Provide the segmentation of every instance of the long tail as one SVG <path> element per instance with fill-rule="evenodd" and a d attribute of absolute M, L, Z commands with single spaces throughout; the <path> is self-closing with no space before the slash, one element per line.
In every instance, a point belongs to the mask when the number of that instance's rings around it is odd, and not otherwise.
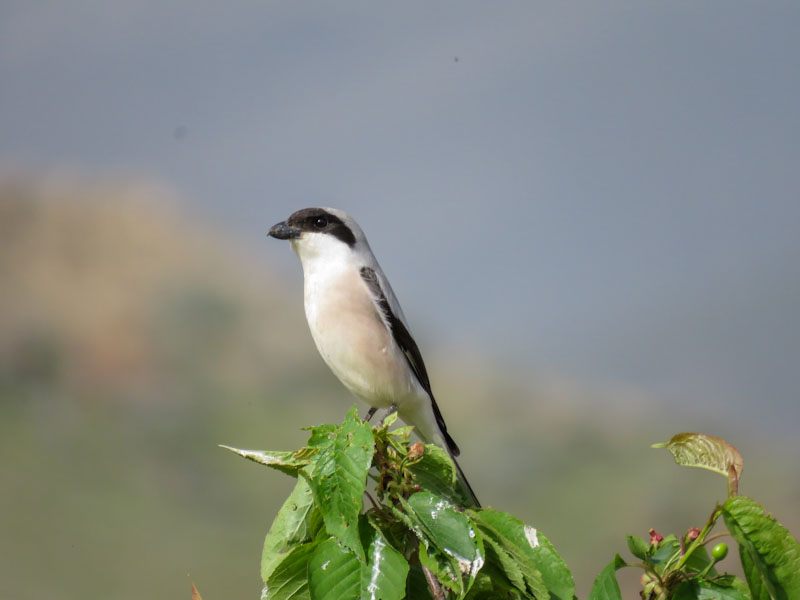
<path fill-rule="evenodd" d="M 389 409 L 389 414 L 397 410 L 401 418 L 407 423 L 414 426 L 418 436 L 426 443 L 434 443 L 447 451 L 456 468 L 458 482 L 474 507 L 480 508 L 481 505 L 474 491 L 456 458 L 460 453 L 458 446 L 448 432 L 443 418 L 435 402 L 431 401 L 431 406 L 434 420 L 424 419 L 424 415 L 418 415 L 413 412 L 409 413 L 394 405 Z M 375 412 L 370 410 L 369 417 Z"/>
<path fill-rule="evenodd" d="M 448 433 L 446 424 L 442 414 L 430 390 L 428 388 L 428 394 L 431 400 L 431 406 L 441 440 L 440 444 L 447 450 L 456 468 L 459 483 L 470 499 L 475 507 L 480 508 L 481 505 L 476 495 L 458 462 L 456 457 L 460 455 L 460 450 L 452 436 Z"/>
<path fill-rule="evenodd" d="M 452 451 L 448 447 L 448 451 L 457 471 L 457 479 L 463 490 L 469 496 L 475 508 L 481 508 L 481 505 L 474 491 Z"/>

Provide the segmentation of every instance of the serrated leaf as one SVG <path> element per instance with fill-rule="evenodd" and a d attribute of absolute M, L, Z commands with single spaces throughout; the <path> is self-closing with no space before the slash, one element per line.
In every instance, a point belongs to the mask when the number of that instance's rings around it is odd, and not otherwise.
<path fill-rule="evenodd" d="M 694 579 L 681 583 L 676 589 L 673 596 L 669 596 L 673 600 L 750 600 L 750 597 L 745 586 L 722 585 L 706 579 Z"/>
<path fill-rule="evenodd" d="M 420 522 L 408 514 L 407 507 L 402 505 L 403 500 L 401 497 L 400 499 L 402 510 L 394 506 L 389 507 L 394 517 L 401 523 L 416 535 L 416 537 L 427 545 L 429 544 L 428 537 L 428 533 L 423 528 Z"/>
<path fill-rule="evenodd" d="M 266 582 L 262 595 L 263 600 L 310 600 L 308 585 L 308 568 L 309 562 L 319 543 L 313 542 L 293 547 L 273 570 Z"/>
<path fill-rule="evenodd" d="M 505 570 L 505 575 L 518 591 L 527 597 L 547 598 L 549 596 L 547 588 L 532 556 L 522 547 L 515 543 L 506 535 L 482 518 L 489 511 L 472 511 L 471 514 L 485 541 L 491 540 L 493 547 L 499 549 L 503 554 L 498 553 L 496 567 Z M 518 565 L 524 582 L 520 585 L 517 581 L 513 567 L 506 572 L 505 568 L 510 566 L 503 555 L 504 553 L 511 557 L 512 564 Z"/>
<path fill-rule="evenodd" d="M 361 421 L 354 405 L 341 427 L 316 431 L 311 434 L 318 452 L 303 471 L 308 477 L 315 501 L 322 514 L 326 530 L 357 555 L 359 559 L 364 560 L 364 551 L 360 542 L 358 530 L 358 518 L 362 505 L 362 495 L 366 488 L 366 481 L 374 450 L 374 441 L 370 426 Z"/>
<path fill-rule="evenodd" d="M 342 546 L 336 539 L 331 538 L 321 542 L 308 563 L 308 582 L 311 600 L 358 600 L 360 592 L 361 563 L 355 553 Z"/>
<path fill-rule="evenodd" d="M 298 472 L 304 467 L 308 465 L 316 450 L 309 448 L 304 448 L 295 452 L 254 450 L 240 449 L 225 445 L 220 445 L 220 447 L 231 451 L 251 461 L 268 466 L 294 477 L 298 477 Z"/>
<path fill-rule="evenodd" d="M 765 587 L 770 596 L 778 600 L 800 598 L 800 546 L 787 530 L 770 515 L 766 513 L 761 505 L 746 497 L 734 497 L 725 502 L 722 514 L 729 531 L 748 554 L 752 563 L 746 573 L 751 592 L 754 597 L 763 596 L 762 586 Z"/>
<path fill-rule="evenodd" d="M 266 582 L 275 568 L 283 559 L 285 555 L 292 547 L 308 540 L 309 534 L 309 519 L 313 506 L 313 499 L 310 487 L 304 478 L 299 478 L 293 490 L 277 514 L 265 539 L 262 556 L 261 569 L 262 580 Z"/>
<path fill-rule="evenodd" d="M 504 583 L 504 587 L 517 589 L 526 598 L 533 598 L 528 589 L 523 571 L 523 563 L 514 559 L 492 535 L 484 535 L 484 541 L 486 556 L 486 561 L 481 573 L 488 573 L 496 583 Z"/>
<path fill-rule="evenodd" d="M 666 447 L 672 454 L 676 462 L 681 465 L 704 468 L 725 476 L 728 480 L 729 496 L 735 496 L 738 492 L 738 481 L 740 480 L 743 467 L 743 458 L 737 449 L 723 439 L 715 436 L 695 433 L 682 433 L 674 436 L 666 443 L 652 444 L 653 448 Z"/>
<path fill-rule="evenodd" d="M 511 557 L 512 563 L 518 565 L 523 577 L 523 585 L 514 584 L 518 591 L 526 597 L 549 598 L 549 593 L 539 570 L 534 560 L 526 550 L 513 542 L 505 535 L 481 518 L 474 516 L 475 523 L 481 532 L 485 540 L 490 540 L 504 553 Z M 504 569 L 509 566 L 502 555 L 497 554 L 499 561 L 496 567 Z M 516 579 L 513 569 L 505 572 L 506 577 L 513 583 Z M 485 512 L 481 510 L 481 516 Z"/>
<path fill-rule="evenodd" d="M 482 571 L 477 578 L 465 600 L 508 600 L 509 594 L 496 586 L 493 580 Z"/>
<path fill-rule="evenodd" d="M 648 552 L 649 546 L 643 539 L 633 535 L 627 535 L 626 538 L 629 551 L 636 557 L 642 560 L 646 560 Z"/>
<path fill-rule="evenodd" d="M 535 562 L 545 584 L 553 600 L 571 600 L 574 596 L 574 583 L 571 573 L 566 564 L 547 537 L 526 524 L 525 529 L 526 537 L 531 545 Z"/>
<path fill-rule="evenodd" d="M 469 512 L 483 533 L 483 527 L 488 528 L 486 538 L 492 537 L 518 562 L 523 560 L 523 572 L 530 592 L 540 597 L 543 595 L 543 587 L 553 599 L 571 600 L 574 595 L 574 582 L 570 572 L 565 563 L 547 538 L 541 533 L 509 514 L 491 509 L 482 509 Z"/>
<path fill-rule="evenodd" d="M 303 428 L 303 429 L 311 431 L 310 437 L 307 443 L 308 447 L 317 447 L 321 445 L 327 445 L 328 441 L 340 427 L 339 425 L 329 424 L 324 424 L 315 426 Z"/>
<path fill-rule="evenodd" d="M 617 554 L 614 559 L 602 570 L 595 580 L 587 600 L 622 600 L 620 588 L 615 575 L 616 570 L 624 566 L 625 564 L 621 557 Z"/>

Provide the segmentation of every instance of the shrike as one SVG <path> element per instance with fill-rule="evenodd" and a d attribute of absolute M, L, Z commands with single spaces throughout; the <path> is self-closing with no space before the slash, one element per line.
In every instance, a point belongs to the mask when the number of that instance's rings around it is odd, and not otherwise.
<path fill-rule="evenodd" d="M 350 216 L 339 210 L 328 208 L 306 208 L 293 213 L 288 219 L 273 226 L 268 233 L 272 237 L 289 241 L 301 262 L 304 275 L 304 299 L 305 313 L 316 347 L 329 368 L 352 393 L 370 406 L 368 420 L 379 408 L 396 409 L 400 417 L 426 442 L 435 443 L 448 451 L 456 466 L 460 481 L 476 506 L 480 504 L 455 458 L 461 452 L 448 431 L 431 389 L 429 378 L 418 347 L 410 333 L 400 306 L 360 227 Z"/>

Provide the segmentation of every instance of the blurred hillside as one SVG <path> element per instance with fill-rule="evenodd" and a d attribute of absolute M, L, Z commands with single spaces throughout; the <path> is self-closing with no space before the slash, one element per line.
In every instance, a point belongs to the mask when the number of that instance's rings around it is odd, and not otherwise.
<path fill-rule="evenodd" d="M 231 243 L 216 233 L 184 222 L 166 191 L 139 184 L 81 184 L 62 178 L 35 183 L 16 179 L 0 183 L 0 277 L 4 288 L 0 330 L 3 376 L 92 389 L 107 398 L 147 401 L 161 400 L 165 385 L 174 383 L 176 368 L 202 372 L 218 383 L 257 386 L 268 355 L 271 370 L 280 372 L 297 361 L 296 326 L 274 316 L 285 309 L 280 290 L 269 290 L 269 272 L 246 272 L 247 262 L 239 260 L 230 252 Z"/>
<path fill-rule="evenodd" d="M 188 597 L 188 572 L 206 598 L 254 598 L 260 590 L 258 568 L 263 535 L 292 483 L 286 476 L 251 465 L 217 448 L 218 443 L 269 449 L 294 449 L 306 440 L 300 426 L 340 421 L 352 401 L 322 364 L 307 333 L 300 301 L 300 268 L 289 283 L 269 267 L 269 260 L 224 232 L 190 218 L 169 191 L 145 182 L 91 181 L 65 176 L 8 176 L 0 180 L 0 474 L 0 597 L 21 599 L 48 596 L 72 599 L 109 595 L 117 599 Z M 725 492 L 724 481 L 709 473 L 675 467 L 667 455 L 646 448 L 680 430 L 702 430 L 727 437 L 746 457 L 742 491 L 767 505 L 796 535 L 799 529 L 800 478 L 794 465 L 798 446 L 763 438 L 728 414 L 708 422 L 687 421 L 679 414 L 653 414 L 643 391 L 593 388 L 502 365 L 487 366 L 487 357 L 470 349 L 426 351 L 428 366 L 449 425 L 464 451 L 463 464 L 484 503 L 513 512 L 544 531 L 566 558 L 584 596 L 595 574 L 625 545 L 624 533 L 645 534 L 648 528 L 679 532 L 702 521 Z"/>

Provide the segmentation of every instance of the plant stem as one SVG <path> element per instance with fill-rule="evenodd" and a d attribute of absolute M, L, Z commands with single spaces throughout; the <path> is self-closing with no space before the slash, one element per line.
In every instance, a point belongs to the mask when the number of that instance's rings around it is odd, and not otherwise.
<path fill-rule="evenodd" d="M 708 537 L 704 542 L 704 544 L 707 544 L 716 539 L 728 536 L 731 536 L 730 532 L 726 531 L 725 532 L 721 532 Z"/>
<path fill-rule="evenodd" d="M 676 572 L 682 568 L 696 548 L 705 543 L 705 537 L 713 527 L 721 514 L 722 510 L 720 506 L 717 506 L 706 524 L 696 539 L 692 542 L 678 562 L 675 567 Z"/>
<path fill-rule="evenodd" d="M 422 565 L 422 569 L 434 600 L 446 600 L 446 596 L 443 587 L 434 574 L 426 567 Z"/>
<path fill-rule="evenodd" d="M 364 495 L 369 499 L 372 504 L 374 509 L 378 510 L 379 508 L 378 504 L 376 502 L 369 492 L 365 490 Z"/>

